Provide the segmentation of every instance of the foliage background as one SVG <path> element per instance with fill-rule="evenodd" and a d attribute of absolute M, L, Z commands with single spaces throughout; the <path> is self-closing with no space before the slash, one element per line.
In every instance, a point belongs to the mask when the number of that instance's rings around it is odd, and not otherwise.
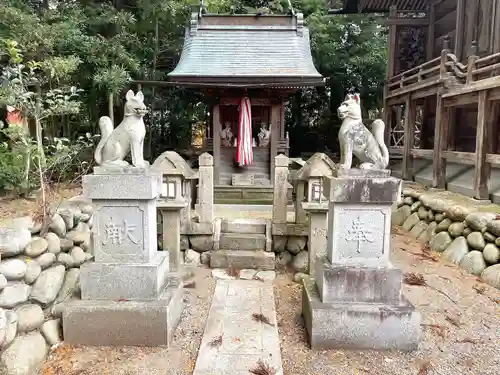
<path fill-rule="evenodd" d="M 25 61 L 39 62 L 38 76 L 44 92 L 57 88 L 76 87 L 83 90 L 80 95 L 80 110 L 76 113 L 49 116 L 42 123 L 44 140 L 50 144 L 54 138 L 63 138 L 75 143 L 82 135 L 98 133 L 97 125 L 99 116 L 108 114 L 108 97 L 113 96 L 115 123 L 122 119 L 122 105 L 125 91 L 133 86 L 129 83 L 129 79 L 166 80 L 166 75 L 175 67 L 182 49 L 185 28 L 191 11 L 199 7 L 198 0 L 2 0 L 0 6 L 0 41 L 15 40 L 23 51 Z M 333 4 L 317 0 L 291 0 L 296 11 L 303 11 L 306 25 L 310 28 L 312 50 L 316 67 L 327 79 L 326 87 L 301 91 L 292 96 L 286 111 L 286 125 L 290 135 L 292 154 L 317 151 L 337 151 L 336 137 L 339 122 L 336 116 L 336 108 L 346 93 L 356 91 L 361 93 L 364 110 L 380 108 L 386 65 L 387 30 L 381 26 L 379 17 L 363 15 L 328 15 L 327 10 Z M 142 87 L 147 103 L 154 108 L 146 122 L 150 125 L 145 153 L 150 160 L 167 149 L 181 149 L 189 147 L 192 125 L 205 119 L 207 109 L 199 92 L 168 86 L 160 88 L 146 85 Z M 205 0 L 204 4 L 209 12 L 234 13 L 280 13 L 289 11 L 287 0 Z M 0 62 L 2 69 L 10 63 L 3 52 Z M 0 112 L 0 121 L 6 116 L 4 107 Z"/>

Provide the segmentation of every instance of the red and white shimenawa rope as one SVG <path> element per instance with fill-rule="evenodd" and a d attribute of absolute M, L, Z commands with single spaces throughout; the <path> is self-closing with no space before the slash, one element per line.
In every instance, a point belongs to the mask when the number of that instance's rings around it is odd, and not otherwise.
<path fill-rule="evenodd" d="M 240 106 L 238 125 L 237 145 L 236 156 L 236 160 L 240 167 L 251 164 L 253 160 L 252 135 L 251 112 L 251 106 L 250 99 L 246 96 L 241 99 Z"/>

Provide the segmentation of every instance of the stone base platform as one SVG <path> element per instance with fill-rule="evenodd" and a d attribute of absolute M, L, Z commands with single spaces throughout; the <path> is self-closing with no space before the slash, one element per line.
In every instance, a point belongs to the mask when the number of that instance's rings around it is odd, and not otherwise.
<path fill-rule="evenodd" d="M 63 312 L 63 330 L 65 342 L 70 344 L 96 346 L 155 346 L 170 345 L 173 334 L 183 312 L 183 290 L 180 280 L 172 280 L 156 301 L 118 301 L 86 300 L 72 301 L 65 304 Z"/>
<path fill-rule="evenodd" d="M 90 262 L 81 266 L 81 274 L 80 279 L 82 300 L 117 300 L 121 299 L 134 300 L 156 300 L 162 291 L 167 281 L 166 278 L 169 271 L 169 257 L 167 252 L 158 252 L 151 263 L 137 263 L 133 264 L 115 263 L 108 263 Z"/>
<path fill-rule="evenodd" d="M 409 301 L 403 299 L 398 305 L 367 303 L 322 303 L 314 281 L 310 279 L 303 279 L 302 311 L 311 346 L 314 349 L 365 349 L 384 350 L 393 349 L 405 351 L 417 350 L 421 332 L 421 315 Z"/>

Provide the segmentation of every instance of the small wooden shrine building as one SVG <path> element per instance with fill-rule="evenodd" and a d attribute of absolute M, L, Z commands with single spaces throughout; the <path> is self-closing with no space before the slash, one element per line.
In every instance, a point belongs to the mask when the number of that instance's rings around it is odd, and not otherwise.
<path fill-rule="evenodd" d="M 399 158 L 401 162 L 393 166 L 394 174 L 400 174 L 406 179 L 472 196 L 479 199 L 490 199 L 500 203 L 500 0 L 345 0 L 344 9 L 333 13 L 371 12 L 388 14 L 389 34 L 388 42 L 389 56 L 384 97 L 384 114 L 388 130 L 387 139 L 390 143 L 391 159 Z"/>
<path fill-rule="evenodd" d="M 254 187 L 272 188 L 274 157 L 280 153 L 288 154 L 289 141 L 285 128 L 285 105 L 288 95 L 302 88 L 323 85 L 324 79 L 313 65 L 308 28 L 304 26 L 302 14 L 282 15 L 232 15 L 204 14 L 192 13 L 190 23 L 186 30 L 184 47 L 178 64 L 168 76 L 172 83 L 183 86 L 196 88 L 203 92 L 210 109 L 210 118 L 203 145 L 203 149 L 214 156 L 214 186 Z M 236 150 L 236 140 L 238 136 L 239 106 L 244 96 L 250 98 L 253 147 L 253 162 L 245 167 L 238 167 L 235 162 Z"/>

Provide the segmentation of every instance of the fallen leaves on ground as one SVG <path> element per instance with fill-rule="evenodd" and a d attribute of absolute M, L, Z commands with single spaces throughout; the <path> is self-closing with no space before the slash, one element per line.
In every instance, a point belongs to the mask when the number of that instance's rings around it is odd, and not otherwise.
<path fill-rule="evenodd" d="M 271 326 L 274 326 L 274 324 L 272 324 L 266 316 L 261 313 L 253 313 L 252 315 L 252 319 L 257 322 L 259 322 L 267 324 Z"/>
<path fill-rule="evenodd" d="M 209 345 L 212 347 L 217 348 L 221 346 L 223 341 L 223 339 L 222 335 L 218 335 L 220 336 L 215 337 L 210 341 Z"/>
<path fill-rule="evenodd" d="M 445 338 L 446 327 L 442 326 L 438 324 L 422 324 L 422 326 L 427 327 L 429 328 L 439 336 L 443 338 Z"/>
<path fill-rule="evenodd" d="M 409 272 L 404 274 L 403 279 L 404 284 L 413 285 L 425 286 L 426 284 L 425 280 L 422 274 L 412 273 L 414 272 Z"/>
<path fill-rule="evenodd" d="M 457 302 L 448 295 L 448 294 L 441 290 L 430 285 L 426 282 L 424 276 L 421 274 L 412 272 L 408 272 L 403 275 L 403 282 L 406 284 L 410 285 L 425 286 L 430 288 L 434 290 L 448 298 L 448 299 L 454 303 L 456 303 Z"/>
<path fill-rule="evenodd" d="M 228 269 L 227 272 L 228 275 L 232 277 L 239 277 L 240 275 L 240 269 L 239 269 L 232 264 L 231 264 Z"/>
<path fill-rule="evenodd" d="M 471 337 L 465 337 L 464 339 L 457 341 L 460 343 L 464 343 L 479 344 L 483 342 L 483 340 L 479 339 L 469 338 Z"/>
<path fill-rule="evenodd" d="M 418 373 L 416 374 L 419 375 L 427 375 L 432 367 L 430 360 L 425 360 L 420 364 Z"/>
<path fill-rule="evenodd" d="M 274 375 L 276 374 L 276 370 L 260 359 L 259 360 L 255 368 L 249 370 L 250 374 L 257 375 Z"/>
<path fill-rule="evenodd" d="M 460 321 L 456 318 L 450 316 L 446 316 L 445 319 L 453 325 L 457 327 L 460 327 L 461 325 Z"/>
<path fill-rule="evenodd" d="M 484 285 L 476 284 L 473 287 L 473 289 L 479 294 L 484 294 L 486 290 L 486 287 Z"/>

